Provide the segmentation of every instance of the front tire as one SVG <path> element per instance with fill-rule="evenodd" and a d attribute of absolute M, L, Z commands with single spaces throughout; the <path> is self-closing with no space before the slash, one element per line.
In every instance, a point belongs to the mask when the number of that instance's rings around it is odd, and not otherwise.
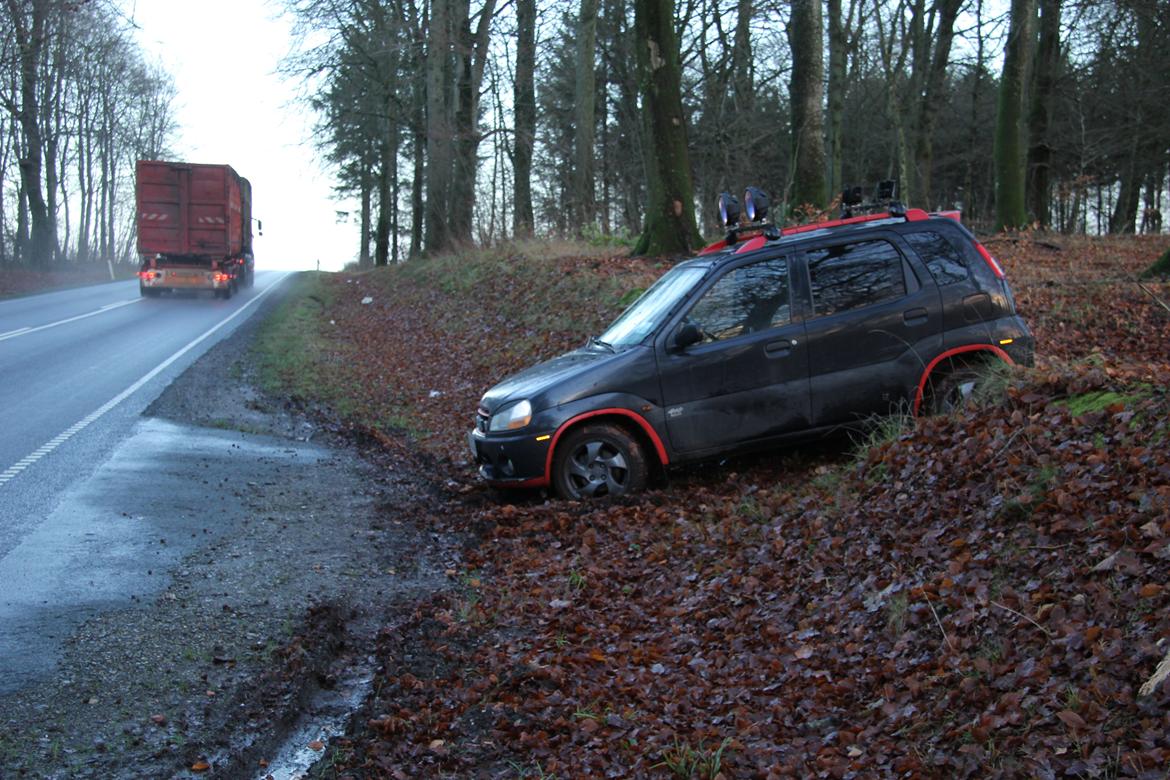
<path fill-rule="evenodd" d="M 645 487 L 647 476 L 647 463 L 641 444 L 623 428 L 615 425 L 598 424 L 585 426 L 572 431 L 558 447 L 553 464 L 553 483 L 556 493 L 563 498 L 581 500 L 620 496 L 639 491 Z"/>

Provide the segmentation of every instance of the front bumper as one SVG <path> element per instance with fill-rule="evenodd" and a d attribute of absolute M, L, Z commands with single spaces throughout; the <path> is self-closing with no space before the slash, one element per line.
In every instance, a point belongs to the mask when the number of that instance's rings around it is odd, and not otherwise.
<path fill-rule="evenodd" d="M 537 487 L 547 485 L 548 481 L 546 470 L 553 432 L 526 432 L 522 434 L 487 434 L 474 428 L 468 435 L 468 441 L 473 459 L 479 466 L 480 476 L 491 485 L 522 487 Z"/>

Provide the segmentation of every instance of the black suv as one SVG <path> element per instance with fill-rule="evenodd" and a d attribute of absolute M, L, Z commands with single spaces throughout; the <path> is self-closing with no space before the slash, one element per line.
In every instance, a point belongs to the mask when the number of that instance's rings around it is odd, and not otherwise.
<path fill-rule="evenodd" d="M 650 469 L 794 439 L 898 410 L 945 410 L 965 399 L 981 376 L 981 361 L 1032 364 L 1034 337 L 1017 313 L 1010 288 L 998 263 L 960 222 L 958 212 L 932 214 L 895 205 L 883 212 L 781 230 L 768 224 L 730 231 L 728 238 L 670 269 L 602 334 L 578 349 L 508 378 L 484 394 L 468 441 L 483 478 L 498 487 L 552 487 L 560 496 L 577 499 L 621 494 L 643 488 Z"/>

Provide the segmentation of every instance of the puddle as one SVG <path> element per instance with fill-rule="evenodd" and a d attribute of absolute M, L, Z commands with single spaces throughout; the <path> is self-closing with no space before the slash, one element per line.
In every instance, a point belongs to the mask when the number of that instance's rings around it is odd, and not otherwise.
<path fill-rule="evenodd" d="M 374 676 L 372 667 L 360 667 L 350 671 L 349 676 L 329 690 L 318 690 L 290 730 L 288 736 L 271 757 L 267 759 L 267 766 L 259 769 L 254 776 L 255 780 L 296 780 L 305 776 L 311 767 L 320 760 L 328 760 L 329 739 L 344 734 L 351 715 L 359 708 L 370 692 Z"/>

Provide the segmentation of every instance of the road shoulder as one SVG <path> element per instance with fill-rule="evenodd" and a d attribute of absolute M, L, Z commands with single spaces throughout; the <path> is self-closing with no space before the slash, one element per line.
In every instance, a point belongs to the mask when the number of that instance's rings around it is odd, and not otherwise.
<path fill-rule="evenodd" d="M 249 346 L 262 319 L 279 301 L 264 301 L 261 311 L 187 370 L 150 407 L 122 457 L 100 467 L 71 504 L 129 546 L 117 563 L 128 584 L 108 598 L 95 601 L 59 644 L 60 654 L 36 680 L 0 696 L 0 765 L 17 777 L 182 776 L 208 765 L 231 776 L 248 776 L 268 762 L 294 727 L 341 682 L 360 675 L 377 631 L 393 624 L 423 594 L 442 588 L 459 552 L 453 543 L 406 519 L 424 512 L 429 499 L 405 464 L 393 470 L 366 462 L 319 413 L 266 397 L 251 384 Z"/>

